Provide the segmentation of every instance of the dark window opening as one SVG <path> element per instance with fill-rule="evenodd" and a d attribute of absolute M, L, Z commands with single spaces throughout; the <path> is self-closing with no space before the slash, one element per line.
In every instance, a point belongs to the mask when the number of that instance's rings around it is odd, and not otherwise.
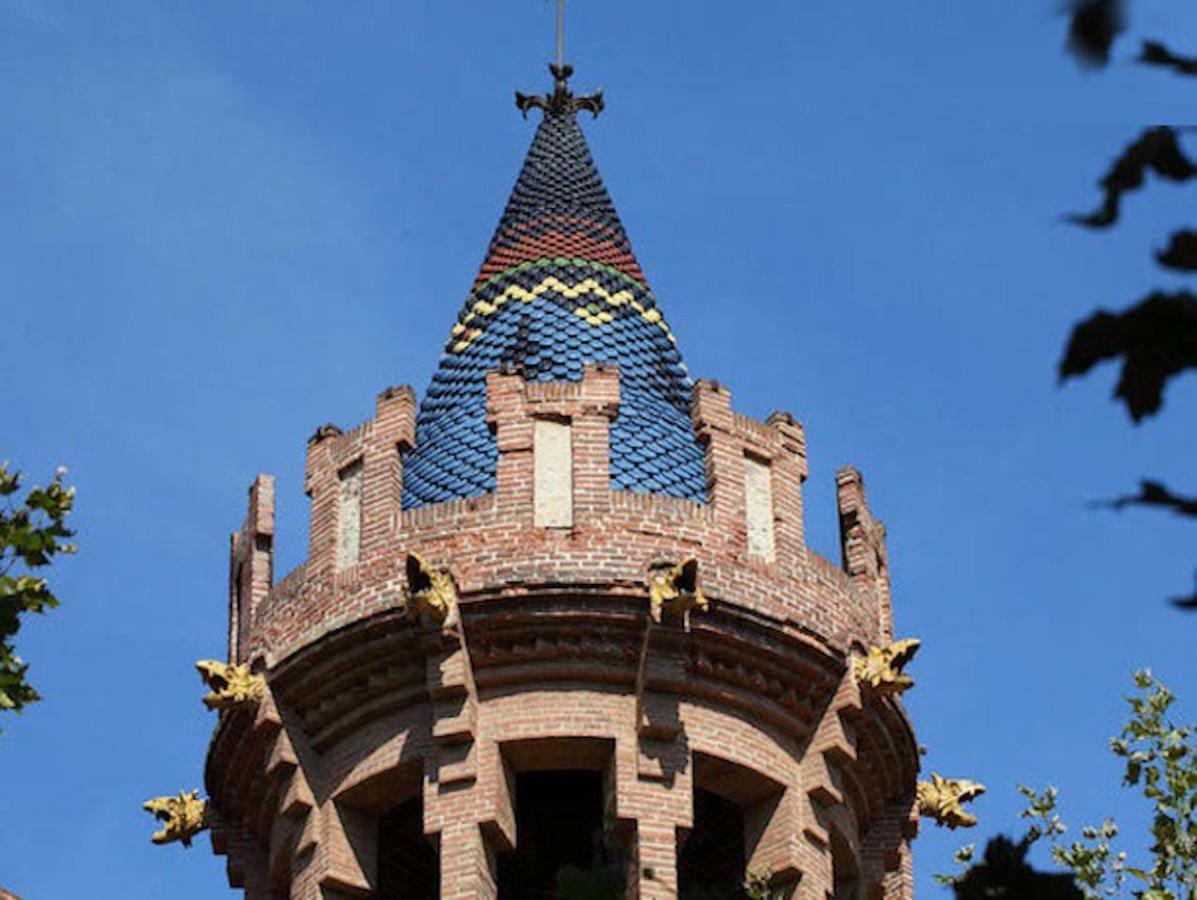
<path fill-rule="evenodd" d="M 501 900 L 532 900 L 536 898 L 586 898 L 590 900 L 613 900 L 624 896 L 623 864 L 619 852 L 611 846 L 604 832 L 602 775 L 598 772 L 576 771 L 542 771 L 518 774 L 516 778 L 515 804 L 517 848 L 498 858 L 498 895 Z"/>
<path fill-rule="evenodd" d="M 746 860 L 744 815 L 738 805 L 711 792 L 695 788 L 693 827 L 681 848 L 678 859 L 679 897 L 683 900 L 742 900 L 747 897 L 744 887 Z"/>
<path fill-rule="evenodd" d="M 374 896 L 375 900 L 440 900 L 439 854 L 424 833 L 422 801 L 419 796 L 396 807 L 378 820 L 378 889 Z"/>

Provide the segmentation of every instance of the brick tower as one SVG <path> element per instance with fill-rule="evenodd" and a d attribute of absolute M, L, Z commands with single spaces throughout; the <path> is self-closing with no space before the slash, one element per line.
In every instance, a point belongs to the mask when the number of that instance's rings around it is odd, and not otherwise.
<path fill-rule="evenodd" d="M 307 443 L 305 489 L 312 502 L 308 561 L 277 582 L 273 572 L 274 482 L 264 474 L 250 487 L 248 515 L 231 543 L 228 662 L 200 662 L 209 707 L 220 711 L 204 771 L 208 800 L 185 793 L 146 804 L 164 823 L 155 841 L 187 840 L 204 827 L 246 898 L 377 898 L 690 897 L 909 898 L 919 755 L 899 694 L 913 682 L 901 671 L 918 642 L 894 641 L 884 526 L 871 514 L 858 471 L 836 473 L 843 563 L 835 566 L 804 546 L 802 492 L 807 470 L 804 428 L 784 412 L 760 422 L 734 411 L 728 389 L 713 381 L 692 381 L 588 150 L 577 113 L 601 111 L 603 98 L 572 95 L 567 65 L 554 65 L 555 91 L 518 102 L 542 118 L 502 219 L 422 401 L 406 386 L 381 392 L 374 418 L 348 431 L 323 425 Z"/>

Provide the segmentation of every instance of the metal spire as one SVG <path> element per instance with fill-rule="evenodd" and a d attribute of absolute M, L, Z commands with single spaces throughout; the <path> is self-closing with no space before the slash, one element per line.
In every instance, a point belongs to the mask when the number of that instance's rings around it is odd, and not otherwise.
<path fill-rule="evenodd" d="M 569 88 L 568 79 L 573 73 L 573 67 L 565 62 L 564 45 L 564 36 L 565 0 L 557 0 L 556 60 L 548 66 L 555 82 L 554 92 L 550 95 L 527 95 L 516 91 L 516 104 L 526 118 L 529 109 L 538 108 L 555 115 L 585 110 L 597 116 L 605 106 L 601 89 L 591 96 L 575 97 Z"/>
<path fill-rule="evenodd" d="M 565 0 L 558 0 L 557 26 L 556 39 L 556 62 L 559 67 L 565 66 L 564 47 L 564 37 L 565 27 L 564 23 L 565 9 Z"/>

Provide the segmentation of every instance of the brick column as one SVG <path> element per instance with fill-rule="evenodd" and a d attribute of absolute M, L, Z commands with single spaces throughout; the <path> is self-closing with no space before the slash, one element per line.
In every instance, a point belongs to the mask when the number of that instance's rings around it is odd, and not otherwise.
<path fill-rule="evenodd" d="M 385 544 L 401 511 L 402 483 L 402 454 L 413 447 L 416 412 L 416 399 L 412 388 L 405 386 L 387 388 L 377 396 L 375 417 L 368 423 L 364 436 L 361 552 L 363 559 Z"/>
<path fill-rule="evenodd" d="M 805 552 L 802 487 L 808 476 L 805 433 L 801 424 L 790 414 L 775 412 L 768 417 L 767 423 L 779 436 L 780 449 L 773 463 L 773 491 L 777 549 L 777 558 L 793 569 L 804 562 Z"/>
<path fill-rule="evenodd" d="M 534 425 L 525 408 L 524 381 L 519 375 L 492 371 L 487 377 L 487 422 L 495 431 L 498 454 L 496 469 L 496 507 L 506 520 L 521 523 L 531 523 L 533 512 L 533 465 Z"/>
<path fill-rule="evenodd" d="M 887 804 L 871 825 L 860 849 L 860 865 L 863 886 L 867 900 L 913 900 L 913 865 L 909 841 L 917 834 L 918 820 L 912 798 L 903 798 Z"/>
<path fill-rule="evenodd" d="M 441 831 L 438 839 L 440 860 L 441 900 L 494 900 L 498 897 L 495 855 L 478 824 L 468 821 L 448 823 Z"/>
<path fill-rule="evenodd" d="M 771 872 L 771 887 L 785 897 L 791 897 L 804 873 L 803 857 L 806 851 L 802 830 L 803 798 L 800 787 L 792 784 L 779 793 L 759 801 L 745 811 L 746 843 L 749 849 L 748 872 Z"/>
<path fill-rule="evenodd" d="M 692 395 L 691 414 L 698 442 L 704 447 L 708 495 L 707 504 L 712 509 L 718 525 L 736 546 L 745 546 L 747 529 L 745 511 L 743 442 L 735 435 L 735 417 L 731 407 L 731 392 L 717 382 L 700 380 L 695 383 Z"/>
<path fill-rule="evenodd" d="M 249 491 L 248 511 L 240 531 L 232 534 L 230 542 L 230 579 L 228 657 L 230 661 L 244 662 L 247 652 L 247 640 L 257 607 L 270 591 L 273 580 L 273 541 L 275 529 L 275 480 L 272 475 L 258 475 Z"/>
<path fill-rule="evenodd" d="M 586 364 L 576 410 L 573 419 L 575 521 L 584 522 L 598 517 L 609 509 L 611 493 L 610 456 L 610 424 L 617 417 L 620 403 L 620 378 L 618 369 L 614 365 L 600 364 Z"/>
<path fill-rule="evenodd" d="M 308 442 L 306 455 L 304 489 L 311 501 L 308 560 L 306 564 L 309 577 L 319 577 L 331 573 L 334 564 L 339 484 L 335 451 L 339 448 L 342 431 L 336 425 L 328 424 L 317 429 Z"/>
<path fill-rule="evenodd" d="M 872 513 L 868 504 L 863 477 L 859 471 L 851 466 L 837 470 L 837 501 L 839 516 L 843 567 L 853 581 L 872 594 L 877 600 L 879 629 L 878 640 L 887 642 L 893 640 L 893 621 L 885 526 Z"/>
<path fill-rule="evenodd" d="M 684 649 L 672 633 L 676 628 L 649 623 L 644 636 L 637 679 L 636 729 L 632 745 L 617 745 L 616 812 L 633 841 L 628 896 L 642 900 L 663 900 L 677 897 L 678 883 L 677 859 L 679 832 L 693 827 L 693 762 L 679 710 L 679 690 L 686 677 Z"/>
<path fill-rule="evenodd" d="M 515 819 L 508 774 L 497 745 L 478 736 L 477 695 L 467 644 L 459 627 L 430 636 L 426 662 L 426 678 L 432 717 L 432 751 L 424 760 L 425 771 L 423 788 L 425 833 L 440 846 L 441 898 L 497 898 L 495 853 L 513 848 L 515 839 Z"/>

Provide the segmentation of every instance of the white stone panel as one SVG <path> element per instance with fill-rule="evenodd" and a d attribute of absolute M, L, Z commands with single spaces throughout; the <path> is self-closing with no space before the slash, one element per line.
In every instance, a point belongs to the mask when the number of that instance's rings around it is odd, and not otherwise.
<path fill-rule="evenodd" d="M 773 560 L 775 551 L 774 536 L 774 510 L 771 466 L 767 463 L 759 461 L 751 457 L 745 457 L 745 485 L 748 553 L 769 561 Z"/>
<path fill-rule="evenodd" d="M 550 527 L 571 527 L 573 523 L 572 427 L 567 423 L 539 419 L 535 421 L 534 444 L 534 522 L 537 526 Z"/>
<path fill-rule="evenodd" d="M 357 462 L 343 470 L 340 474 L 336 563 L 338 569 L 344 569 L 357 564 L 360 558 L 362 514 L 362 464 Z"/>

